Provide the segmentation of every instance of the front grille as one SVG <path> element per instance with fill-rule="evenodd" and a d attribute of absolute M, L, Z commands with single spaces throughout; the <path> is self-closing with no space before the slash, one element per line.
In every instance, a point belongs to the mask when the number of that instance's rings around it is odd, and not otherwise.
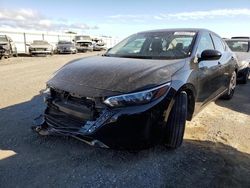
<path fill-rule="evenodd" d="M 34 51 L 46 51 L 46 48 L 34 48 Z"/>
<path fill-rule="evenodd" d="M 85 97 L 78 97 L 74 96 L 68 92 L 56 89 L 51 89 L 51 94 L 52 98 L 56 100 L 67 101 L 77 105 L 83 105 L 89 108 L 94 108 L 95 104 L 94 100 L 88 99 Z"/>
<path fill-rule="evenodd" d="M 82 126 L 88 121 L 94 121 L 99 115 L 99 114 L 95 108 L 95 101 L 88 99 L 84 97 L 81 97 L 71 96 L 74 95 L 67 92 L 55 89 L 51 89 L 51 97 L 48 101 L 48 107 L 45 113 L 45 116 L 47 123 L 57 128 L 63 129 L 74 130 L 78 129 Z"/>
<path fill-rule="evenodd" d="M 83 121 L 74 117 L 72 117 L 69 115 L 65 113 L 59 111 L 53 108 L 48 108 L 45 113 L 45 118 L 46 122 L 55 128 L 65 129 L 75 131 L 79 130 L 85 123 L 85 121 Z"/>
<path fill-rule="evenodd" d="M 90 47 L 88 46 L 92 44 L 90 43 L 77 43 L 82 47 Z"/>

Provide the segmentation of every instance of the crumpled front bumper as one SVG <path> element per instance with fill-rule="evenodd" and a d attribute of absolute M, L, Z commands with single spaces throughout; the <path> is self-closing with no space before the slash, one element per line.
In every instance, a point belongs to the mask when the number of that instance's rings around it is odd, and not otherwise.
<path fill-rule="evenodd" d="M 163 113 L 169 108 L 169 104 L 172 99 L 175 92 L 169 91 L 167 95 L 155 101 L 145 105 L 135 106 L 113 109 L 105 108 L 95 120 L 81 121 L 74 119 L 67 113 L 57 111 L 48 105 L 46 112 L 35 120 L 35 126 L 32 128 L 41 135 L 61 135 L 74 137 L 88 144 L 95 146 L 107 148 L 129 149 L 138 148 L 144 148 L 156 142 L 160 142 L 164 127 L 163 125 L 164 120 Z"/>

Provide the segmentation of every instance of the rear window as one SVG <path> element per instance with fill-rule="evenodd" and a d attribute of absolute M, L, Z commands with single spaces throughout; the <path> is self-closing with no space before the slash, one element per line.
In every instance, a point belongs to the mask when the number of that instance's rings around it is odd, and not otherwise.
<path fill-rule="evenodd" d="M 249 42 L 247 41 L 242 41 L 238 40 L 240 41 L 234 40 L 227 40 L 226 42 L 229 47 L 232 51 L 239 52 L 248 52 L 249 50 Z"/>

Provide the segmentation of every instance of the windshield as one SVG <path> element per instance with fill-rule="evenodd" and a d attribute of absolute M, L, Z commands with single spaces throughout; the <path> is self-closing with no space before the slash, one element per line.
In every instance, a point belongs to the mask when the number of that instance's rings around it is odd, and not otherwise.
<path fill-rule="evenodd" d="M 76 42 L 78 40 L 91 40 L 90 36 L 76 36 L 75 38 Z"/>
<path fill-rule="evenodd" d="M 169 31 L 165 32 L 157 32 L 141 33 L 133 35 L 127 38 L 119 43 L 105 54 L 106 56 L 121 57 L 134 58 L 157 59 L 176 59 L 188 57 L 191 53 L 193 40 L 196 33 L 194 32 L 182 32 Z"/>
<path fill-rule="evenodd" d="M 48 43 L 49 42 L 45 41 L 40 40 L 42 41 L 39 40 L 35 40 L 34 42 L 33 40 L 33 44 L 38 45 L 48 45 Z"/>
<path fill-rule="evenodd" d="M 1 36 L 0 34 L 0 42 L 8 42 L 7 37 L 3 35 Z"/>
<path fill-rule="evenodd" d="M 235 40 L 227 40 L 226 42 L 231 50 L 235 52 L 248 52 L 249 50 L 249 46 L 248 42 L 249 43 L 248 41 L 244 41 L 240 40 L 239 41 Z"/>

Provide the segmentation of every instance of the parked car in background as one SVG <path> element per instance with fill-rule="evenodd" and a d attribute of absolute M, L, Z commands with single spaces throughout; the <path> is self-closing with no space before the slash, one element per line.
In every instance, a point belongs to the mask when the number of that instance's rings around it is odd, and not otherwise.
<path fill-rule="evenodd" d="M 98 51 L 107 50 L 107 49 L 106 45 L 102 39 L 95 38 L 94 40 L 93 38 L 93 43 L 94 41 L 93 45 L 93 49 L 94 51 Z"/>
<path fill-rule="evenodd" d="M 55 52 L 59 54 L 64 54 L 66 53 L 73 54 L 77 53 L 77 49 L 76 48 L 75 43 L 74 43 L 70 41 L 59 41 L 57 44 Z"/>
<path fill-rule="evenodd" d="M 28 44 L 29 48 L 29 52 L 31 56 L 40 54 L 45 55 L 53 55 L 53 46 L 46 41 L 44 40 L 35 40 L 30 44 Z"/>
<path fill-rule="evenodd" d="M 73 61 L 61 68 L 47 84 L 46 95 L 45 99 L 47 107 L 43 115 L 36 119 L 37 124 L 33 129 L 41 135 L 64 135 L 71 136 L 92 145 L 108 148 L 121 148 L 130 149 L 146 147 L 156 143 L 161 143 L 170 148 L 176 148 L 182 145 L 186 121 L 189 120 L 210 102 L 220 97 L 232 99 L 236 85 L 236 76 L 237 64 L 235 55 L 218 35 L 211 31 L 203 29 L 172 29 L 168 30 L 158 30 L 142 32 L 132 35 L 116 45 L 102 56 L 87 57 Z"/>
<path fill-rule="evenodd" d="M 72 40 L 75 42 L 76 48 L 78 52 L 82 52 L 93 51 L 93 42 L 90 36 L 82 35 L 78 35 L 80 36 L 74 36 L 76 37 Z"/>
<path fill-rule="evenodd" d="M 237 56 L 239 69 L 238 70 L 237 78 L 240 83 L 246 84 L 248 80 L 250 71 L 250 37 L 232 37 L 232 39 L 226 39 L 225 41 L 229 47 L 236 55 Z"/>
<path fill-rule="evenodd" d="M 17 57 L 18 56 L 17 49 L 15 45 L 15 44 L 11 38 L 6 35 L 0 35 L 0 58 L 5 57 L 5 58 L 9 58 L 9 57 L 13 56 Z"/>

